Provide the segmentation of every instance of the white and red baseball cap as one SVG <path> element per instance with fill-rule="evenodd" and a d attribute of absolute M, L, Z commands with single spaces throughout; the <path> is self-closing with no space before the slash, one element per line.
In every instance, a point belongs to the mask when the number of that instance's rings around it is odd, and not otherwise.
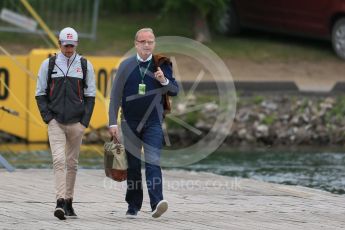
<path fill-rule="evenodd" d="M 76 31 L 72 28 L 71 27 L 67 27 L 63 29 L 60 32 L 59 36 L 59 40 L 63 46 L 68 45 L 72 45 L 77 46 L 78 44 L 78 35 Z"/>

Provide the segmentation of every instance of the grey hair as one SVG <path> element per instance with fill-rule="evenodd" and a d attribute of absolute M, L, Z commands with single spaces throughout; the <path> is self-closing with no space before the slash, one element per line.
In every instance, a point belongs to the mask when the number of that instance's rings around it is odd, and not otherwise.
<path fill-rule="evenodd" d="M 152 29 L 150 28 L 141 28 L 143 29 L 139 29 L 136 33 L 135 38 L 135 42 L 137 39 L 139 34 L 143 32 L 149 32 L 153 34 L 154 36 L 154 33 Z"/>

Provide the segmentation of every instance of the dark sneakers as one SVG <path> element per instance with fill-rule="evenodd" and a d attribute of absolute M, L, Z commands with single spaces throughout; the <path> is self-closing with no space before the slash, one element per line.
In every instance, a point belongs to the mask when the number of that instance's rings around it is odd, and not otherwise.
<path fill-rule="evenodd" d="M 126 213 L 126 218 L 130 219 L 134 219 L 137 218 L 138 211 L 133 209 L 128 209 Z"/>
<path fill-rule="evenodd" d="M 61 220 L 65 220 L 66 219 L 65 216 L 64 205 L 65 207 L 65 200 L 62 198 L 61 198 L 57 200 L 57 204 L 54 212 L 54 216 Z"/>
<path fill-rule="evenodd" d="M 71 199 L 66 199 L 65 202 L 64 209 L 65 213 L 65 217 L 71 219 L 76 219 L 77 217 L 76 212 L 75 214 L 74 210 L 72 206 L 72 203 L 73 199 L 69 198 Z"/>
<path fill-rule="evenodd" d="M 158 218 L 159 217 L 167 211 L 168 207 L 168 202 L 165 200 L 161 200 L 156 206 L 152 213 L 152 217 L 154 218 Z"/>

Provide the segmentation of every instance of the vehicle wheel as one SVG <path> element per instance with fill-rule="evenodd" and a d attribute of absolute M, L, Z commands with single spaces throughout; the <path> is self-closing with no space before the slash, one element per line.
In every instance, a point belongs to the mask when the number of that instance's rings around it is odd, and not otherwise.
<path fill-rule="evenodd" d="M 339 19 L 334 25 L 332 31 L 332 43 L 334 50 L 339 57 L 345 60 L 345 18 L 341 18 L 343 19 Z"/>
<path fill-rule="evenodd" d="M 240 32 L 240 28 L 239 19 L 238 15 L 233 4 L 229 4 L 226 11 L 221 19 L 219 20 L 218 29 L 222 34 L 233 35 L 237 34 Z"/>

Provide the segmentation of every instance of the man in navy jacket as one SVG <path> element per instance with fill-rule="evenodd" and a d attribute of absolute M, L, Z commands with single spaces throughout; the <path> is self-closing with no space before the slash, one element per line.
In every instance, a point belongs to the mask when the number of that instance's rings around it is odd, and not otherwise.
<path fill-rule="evenodd" d="M 155 46 L 155 36 L 151 28 L 143 28 L 138 31 L 135 36 L 135 45 L 137 54 L 123 61 L 120 65 L 114 80 L 110 98 L 109 113 L 109 131 L 115 141 L 120 142 L 120 133 L 117 124 L 117 120 L 119 108 L 122 108 L 121 126 L 123 135 L 123 140 L 125 147 L 128 161 L 126 202 L 128 203 L 128 209 L 125 215 L 129 218 L 135 218 L 142 205 L 143 197 L 141 167 L 141 150 L 144 149 L 145 161 L 145 169 L 146 179 L 152 212 L 152 217 L 156 218 L 161 216 L 168 208 L 168 202 L 163 199 L 162 182 L 162 174 L 160 164 L 160 156 L 163 143 L 163 137 L 162 124 L 164 108 L 165 95 L 176 96 L 178 92 L 178 85 L 173 76 L 171 61 L 167 61 L 158 64 L 155 60 L 153 53 Z"/>

